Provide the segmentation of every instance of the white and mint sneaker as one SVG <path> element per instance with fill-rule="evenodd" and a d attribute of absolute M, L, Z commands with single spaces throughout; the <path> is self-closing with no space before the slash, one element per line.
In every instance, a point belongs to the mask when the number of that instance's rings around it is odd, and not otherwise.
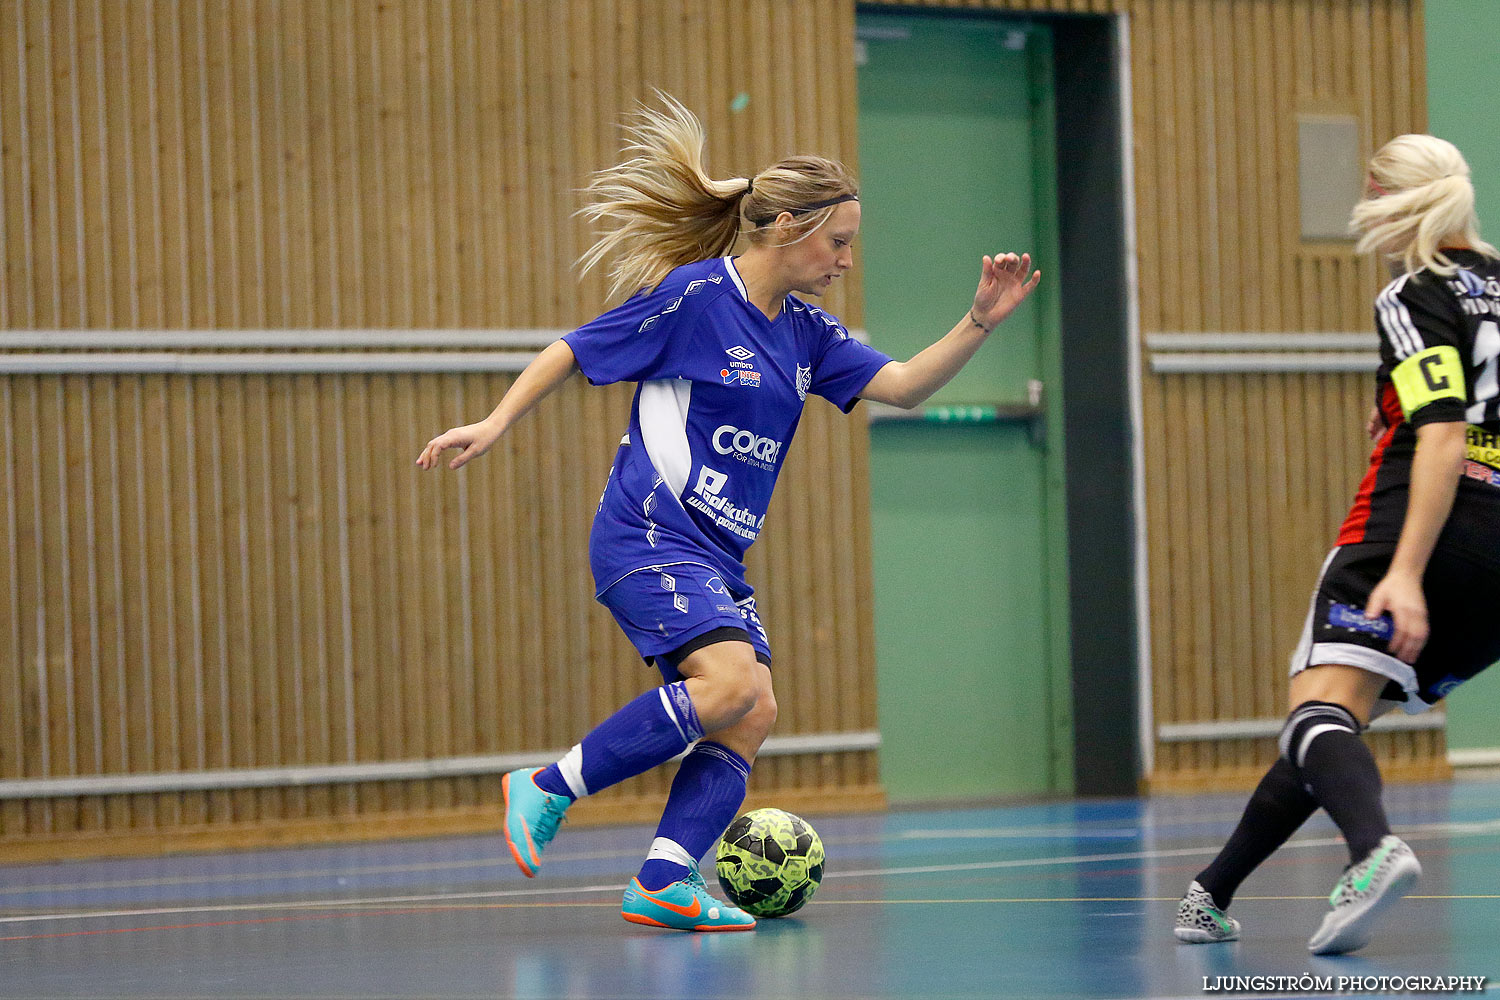
<path fill-rule="evenodd" d="M 1240 938 L 1240 924 L 1217 907 L 1210 893 L 1194 880 L 1179 904 L 1174 932 L 1175 937 L 1180 941 L 1188 943 L 1208 943 L 1234 941 Z"/>
<path fill-rule="evenodd" d="M 1366 857 L 1346 870 L 1337 882 L 1329 898 L 1332 909 L 1308 943 L 1309 952 L 1321 955 L 1343 953 L 1359 949 L 1368 943 L 1372 936 L 1372 927 L 1380 913 L 1412 889 L 1421 873 L 1420 864 L 1407 844 L 1393 835 L 1386 835 Z"/>

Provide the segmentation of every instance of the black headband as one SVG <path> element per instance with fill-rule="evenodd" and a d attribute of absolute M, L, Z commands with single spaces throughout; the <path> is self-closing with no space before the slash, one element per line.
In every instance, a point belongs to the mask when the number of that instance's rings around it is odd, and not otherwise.
<path fill-rule="evenodd" d="M 787 209 L 794 216 L 803 215 L 820 209 L 846 202 L 860 200 L 857 194 L 849 193 L 813 203 L 797 209 Z M 750 217 L 749 220 L 757 226 L 763 226 L 775 220 L 776 214 L 757 217 Z"/>

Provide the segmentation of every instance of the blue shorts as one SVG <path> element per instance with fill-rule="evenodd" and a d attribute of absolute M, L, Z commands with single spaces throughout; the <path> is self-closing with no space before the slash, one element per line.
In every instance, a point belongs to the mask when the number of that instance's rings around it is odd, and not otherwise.
<path fill-rule="evenodd" d="M 655 664 L 669 683 L 682 679 L 675 666 L 691 648 L 673 658 L 669 656 L 701 637 L 725 628 L 744 633 L 755 650 L 757 659 L 769 666 L 771 658 L 768 637 L 756 611 L 754 596 L 737 597 L 727 588 L 718 571 L 701 563 L 675 563 L 639 569 L 623 577 L 598 596 L 644 659 Z"/>

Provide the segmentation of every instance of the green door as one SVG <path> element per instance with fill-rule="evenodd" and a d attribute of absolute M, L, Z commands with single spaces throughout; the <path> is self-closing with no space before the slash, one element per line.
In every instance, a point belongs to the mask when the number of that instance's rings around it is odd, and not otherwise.
<path fill-rule="evenodd" d="M 1059 386 L 1050 34 L 1045 26 L 1014 18 L 859 14 L 857 47 L 866 325 L 873 344 L 900 360 L 912 356 L 962 319 L 972 300 L 983 252 L 1030 251 L 1045 276 L 1037 292 L 991 338 L 966 368 L 929 403 L 1026 403 L 1031 382 L 1043 383 L 1043 407 L 1058 419 L 958 424 L 903 420 L 872 423 L 871 478 L 882 777 L 893 803 L 1061 792 L 1071 789 L 1062 455 Z"/>

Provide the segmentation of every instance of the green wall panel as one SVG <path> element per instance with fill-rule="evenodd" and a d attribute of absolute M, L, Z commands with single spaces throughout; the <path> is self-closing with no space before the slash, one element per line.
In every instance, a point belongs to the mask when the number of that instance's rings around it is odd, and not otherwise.
<path fill-rule="evenodd" d="M 871 484 L 882 779 L 893 802 L 1064 792 L 1071 782 L 1065 587 L 1060 448 L 1040 444 L 1025 424 L 958 426 L 882 422 L 871 429 Z M 860 139 L 866 322 L 873 343 L 899 359 L 909 357 L 947 332 L 971 304 L 982 253 L 1030 250 L 1045 269 L 1055 235 L 1049 31 L 1015 18 L 860 14 Z M 1023 401 L 1031 378 L 1054 383 L 1058 361 L 1056 289 L 1033 295 L 932 402 Z M 1049 437 L 1061 444 L 1059 420 L 1049 427 Z"/>
<path fill-rule="evenodd" d="M 1500 246 L 1500 129 L 1496 128 L 1494 86 L 1489 73 L 1500 45 L 1500 4 L 1494 0 L 1427 0 L 1425 10 L 1427 33 L 1429 131 L 1458 145 L 1471 166 L 1484 238 Z M 1449 746 L 1454 749 L 1500 748 L 1500 736 L 1495 720 L 1500 718 L 1500 670 L 1491 670 L 1462 686 L 1447 703 Z M 1390 137 L 1376 137 L 1377 144 Z"/>

